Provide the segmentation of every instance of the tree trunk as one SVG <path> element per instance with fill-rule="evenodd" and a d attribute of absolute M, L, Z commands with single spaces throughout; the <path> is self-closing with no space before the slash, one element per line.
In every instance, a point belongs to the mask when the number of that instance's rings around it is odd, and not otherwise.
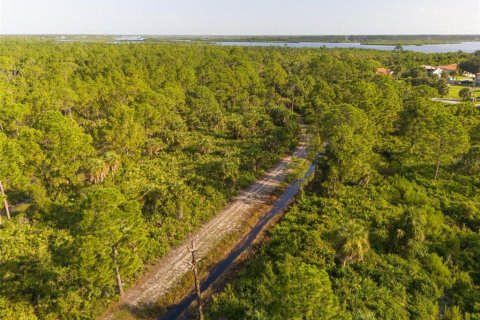
<path fill-rule="evenodd" d="M 190 250 L 192 255 L 192 258 L 191 265 L 194 276 L 195 287 L 196 293 L 197 303 L 198 315 L 198 319 L 200 320 L 204 320 L 203 310 L 202 303 L 202 295 L 199 281 L 198 276 L 197 263 L 196 254 L 197 250 L 196 247 L 195 240 L 192 240 L 191 244 L 192 246 Z"/>
<path fill-rule="evenodd" d="M 203 312 L 200 284 L 199 284 L 197 268 L 195 266 L 194 271 L 194 278 L 196 291 L 197 297 L 198 310 L 199 316 L 199 320 L 203 320 L 204 319 Z"/>
<path fill-rule="evenodd" d="M 176 216 L 177 220 L 183 220 L 184 213 L 183 204 L 180 200 L 177 200 Z"/>
<path fill-rule="evenodd" d="M 443 138 L 440 142 L 439 148 L 437 156 L 436 168 L 435 173 L 434 180 L 436 180 L 438 176 L 441 160 L 441 154 L 443 147 Z"/>
<path fill-rule="evenodd" d="M 435 173 L 434 180 L 437 180 L 438 175 L 440 166 L 440 157 L 438 157 L 436 167 Z"/>
<path fill-rule="evenodd" d="M 3 186 L 2 181 L 0 181 L 0 194 L 4 199 L 3 201 L 7 217 L 8 220 L 10 220 L 10 211 L 8 201 L 7 201 Z M 1 219 L 0 222 L 1 224 Z"/>
<path fill-rule="evenodd" d="M 112 256 L 114 265 L 114 269 L 116 278 L 118 292 L 120 296 L 123 296 L 124 293 L 123 286 L 119 270 L 118 259 L 117 260 L 118 252 L 116 246 L 112 246 Z"/>

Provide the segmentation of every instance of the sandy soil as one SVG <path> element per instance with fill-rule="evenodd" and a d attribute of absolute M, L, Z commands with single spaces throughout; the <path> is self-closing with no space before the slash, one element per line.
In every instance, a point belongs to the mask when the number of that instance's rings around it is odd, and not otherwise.
<path fill-rule="evenodd" d="M 198 255 L 200 259 L 205 256 L 223 239 L 231 232 L 239 228 L 244 220 L 248 219 L 261 204 L 265 214 L 271 207 L 269 200 L 271 195 L 282 186 L 282 182 L 286 180 L 288 167 L 291 162 L 291 156 L 286 156 L 263 176 L 252 185 L 238 194 L 228 205 L 211 220 L 179 246 L 173 249 L 146 272 L 134 286 L 127 290 L 121 300 L 109 309 L 100 319 L 105 320 L 116 319 L 116 312 L 124 307 L 132 308 L 155 303 L 163 295 L 174 288 L 179 280 L 190 270 L 189 262 L 192 257 L 188 247 L 192 238 L 197 238 Z M 301 142 L 294 152 L 293 156 L 305 158 L 307 154 L 305 142 Z M 303 140 L 306 135 L 302 134 Z"/>

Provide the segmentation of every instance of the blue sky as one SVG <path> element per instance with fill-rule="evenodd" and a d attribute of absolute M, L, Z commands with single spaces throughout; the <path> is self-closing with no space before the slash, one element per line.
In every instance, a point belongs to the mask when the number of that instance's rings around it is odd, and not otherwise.
<path fill-rule="evenodd" d="M 0 34 L 131 34 L 186 35 L 199 34 L 205 35 L 250 34 L 311 34 L 480 34 L 480 0 L 308 0 L 0 0 Z"/>

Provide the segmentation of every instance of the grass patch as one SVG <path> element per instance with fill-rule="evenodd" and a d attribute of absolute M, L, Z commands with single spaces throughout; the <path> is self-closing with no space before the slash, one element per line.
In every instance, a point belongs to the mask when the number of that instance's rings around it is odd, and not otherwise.
<path fill-rule="evenodd" d="M 460 90 L 464 88 L 468 88 L 467 86 L 455 85 L 450 85 L 449 88 L 450 86 L 449 94 L 444 98 L 456 99 L 460 99 L 459 94 Z M 475 98 L 480 96 L 480 87 L 475 87 L 477 88 L 473 88 L 473 90 Z"/>
<path fill-rule="evenodd" d="M 458 76 L 454 76 L 454 80 L 456 81 L 471 80 L 472 80 L 472 78 L 464 76 L 456 75 Z"/>

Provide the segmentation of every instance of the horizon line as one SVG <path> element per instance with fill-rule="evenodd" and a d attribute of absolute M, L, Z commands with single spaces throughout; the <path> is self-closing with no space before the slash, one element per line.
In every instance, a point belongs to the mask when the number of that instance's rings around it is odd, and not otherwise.
<path fill-rule="evenodd" d="M 92 36 L 136 36 L 171 37 L 243 37 L 308 37 L 345 36 L 480 36 L 480 33 L 462 34 L 432 34 L 426 33 L 398 34 L 394 33 L 390 34 L 322 34 L 164 34 L 120 33 L 17 33 L 0 33 L 0 36 L 45 36 L 68 35 L 74 35 L 83 36 L 87 35 Z"/>

